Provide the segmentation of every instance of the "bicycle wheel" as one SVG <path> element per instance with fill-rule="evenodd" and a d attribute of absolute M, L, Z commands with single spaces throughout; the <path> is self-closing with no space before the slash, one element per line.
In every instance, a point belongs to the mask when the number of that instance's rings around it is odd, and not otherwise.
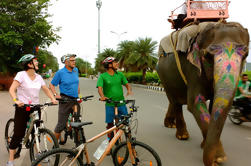
<path fill-rule="evenodd" d="M 34 160 L 42 153 L 46 152 L 54 148 L 59 148 L 59 145 L 57 140 L 55 136 L 49 129 L 43 128 L 39 128 L 38 135 L 39 143 L 39 147 L 41 152 L 39 153 L 36 146 L 36 141 L 35 137 L 32 138 L 30 146 L 30 158 L 32 162 Z M 58 159 L 58 157 L 55 158 Z"/>
<path fill-rule="evenodd" d="M 141 142 L 137 141 L 133 141 L 131 145 L 132 145 L 133 156 L 137 166 L 162 166 L 160 158 L 156 152 L 149 146 Z M 126 154 L 128 150 L 127 144 L 128 143 L 124 142 L 115 148 L 113 155 L 113 161 L 115 166 L 127 166 L 132 165 L 132 162 L 129 154 Z M 121 158 L 121 156 L 125 156 L 125 158 Z"/>
<path fill-rule="evenodd" d="M 69 149 L 57 148 L 58 149 L 53 149 L 44 153 L 34 161 L 32 162 L 32 166 L 58 166 L 58 165 L 62 166 L 66 166 L 70 165 L 70 164 L 73 160 L 75 158 L 76 154 L 73 150 Z M 74 162 L 72 165 L 77 166 L 83 166 L 83 161 L 82 161 L 79 156 Z M 58 161 L 55 158 L 55 156 L 60 156 Z"/>
<path fill-rule="evenodd" d="M 7 123 L 6 122 L 5 131 L 5 144 L 8 152 L 9 152 L 9 148 L 10 142 L 13 136 L 14 132 L 14 119 L 9 119 Z M 22 145 L 20 145 L 16 150 L 16 155 L 15 153 L 14 157 L 17 158 L 20 156 L 21 148 L 22 150 Z"/>

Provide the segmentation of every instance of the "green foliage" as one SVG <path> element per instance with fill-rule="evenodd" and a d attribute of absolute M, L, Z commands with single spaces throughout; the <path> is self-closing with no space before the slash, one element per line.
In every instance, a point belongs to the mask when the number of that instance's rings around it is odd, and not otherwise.
<path fill-rule="evenodd" d="M 80 73 L 80 77 L 86 77 L 87 75 L 82 73 L 81 75 Z"/>
<path fill-rule="evenodd" d="M 46 20 L 49 16 L 47 11 L 49 4 L 49 0 L 1 0 L 0 3 L 0 66 L 0 72 L 9 73 L 13 73 L 17 72 L 20 68 L 16 63 L 21 56 L 28 53 L 34 53 L 34 47 L 38 46 L 41 48 L 48 46 L 60 38 L 56 33 L 60 29 L 53 29 L 51 24 Z"/>
<path fill-rule="evenodd" d="M 52 53 L 46 50 L 40 50 L 39 49 L 38 54 L 37 58 L 38 56 L 39 68 L 39 72 L 41 73 L 48 72 L 49 69 L 52 69 L 53 72 L 55 72 L 59 69 L 59 65 L 56 57 L 53 56 Z M 45 63 L 46 67 L 44 68 L 43 64 L 44 65 Z"/>
<path fill-rule="evenodd" d="M 128 73 L 124 73 L 125 77 L 127 78 L 128 82 L 133 83 L 141 83 L 142 81 L 142 72 L 126 72 Z M 149 83 L 160 83 L 160 80 L 157 73 L 156 72 L 152 73 L 153 72 L 147 72 L 146 75 L 146 82 Z"/>
<path fill-rule="evenodd" d="M 83 60 L 82 58 L 76 58 L 76 67 L 78 68 L 80 75 L 83 73 L 93 74 L 90 72 L 92 71 L 91 67 L 91 63 L 88 62 Z"/>
<path fill-rule="evenodd" d="M 127 72 L 129 73 L 124 73 L 125 77 L 127 78 L 128 82 L 133 83 L 138 83 L 142 81 L 142 73 L 140 72 Z"/>

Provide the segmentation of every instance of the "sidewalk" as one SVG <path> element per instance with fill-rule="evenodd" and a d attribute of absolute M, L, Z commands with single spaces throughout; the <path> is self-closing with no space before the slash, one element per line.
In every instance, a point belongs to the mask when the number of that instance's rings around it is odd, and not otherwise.
<path fill-rule="evenodd" d="M 164 92 L 165 92 L 164 88 L 159 86 L 153 86 L 138 84 L 134 84 L 130 83 L 131 86 L 143 88 L 153 90 Z"/>

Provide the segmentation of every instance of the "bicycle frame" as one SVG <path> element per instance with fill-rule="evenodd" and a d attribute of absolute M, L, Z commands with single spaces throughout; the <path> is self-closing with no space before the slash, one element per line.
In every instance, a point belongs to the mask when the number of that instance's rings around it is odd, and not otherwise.
<path fill-rule="evenodd" d="M 104 159 L 110 151 L 115 144 L 117 140 L 121 138 L 121 136 L 125 133 L 123 129 L 122 128 L 126 125 L 122 124 L 119 127 L 115 126 L 114 126 L 111 128 L 102 132 L 99 134 L 91 138 L 84 143 L 80 145 L 76 148 L 78 151 L 77 155 L 76 156 L 72 161 L 70 164 L 70 166 L 71 166 L 78 157 L 82 152 L 83 151 L 86 158 L 86 164 L 91 164 L 91 160 L 90 160 L 87 148 L 87 144 L 88 144 L 105 135 L 118 129 L 118 130 L 112 139 L 109 143 L 107 147 L 104 152 L 100 158 L 95 164 L 95 166 L 97 166 L 101 164 Z M 129 148 L 129 150 L 130 158 L 131 158 L 133 163 L 135 163 L 132 156 L 133 153 L 132 152 L 130 141 L 128 139 L 127 144 Z"/>
<path fill-rule="evenodd" d="M 38 137 L 39 133 L 38 132 L 38 128 L 44 128 L 44 124 L 42 123 L 40 123 L 40 127 L 37 127 L 35 123 L 37 121 L 39 121 L 39 115 L 38 111 L 34 111 L 34 112 L 30 114 L 30 120 L 31 118 L 30 126 L 24 138 L 23 143 L 25 146 L 28 141 L 30 137 L 31 133 L 34 127 L 34 134 L 36 142 L 36 147 L 39 153 L 40 152 L 41 152 L 39 145 L 39 141 Z M 41 114 L 43 113 L 48 106 L 44 106 L 41 110 Z M 46 140 L 44 140 L 45 146 L 47 148 L 47 147 Z M 45 139 L 47 138 L 43 138 Z M 48 149 L 45 149 L 47 150 L 48 150 Z M 42 115 L 41 116 L 42 118 Z"/>

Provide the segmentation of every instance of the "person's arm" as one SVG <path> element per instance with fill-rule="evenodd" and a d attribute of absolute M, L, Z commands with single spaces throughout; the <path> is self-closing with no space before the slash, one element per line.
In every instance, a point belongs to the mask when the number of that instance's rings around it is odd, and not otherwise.
<path fill-rule="evenodd" d="M 108 100 L 108 98 L 104 96 L 103 89 L 103 88 L 99 86 L 98 88 L 98 92 L 100 96 L 100 100 L 103 101 L 105 101 L 107 98 Z"/>
<path fill-rule="evenodd" d="M 78 84 L 78 94 L 80 94 L 80 86 Z"/>
<path fill-rule="evenodd" d="M 126 96 L 131 95 L 133 94 L 131 88 L 131 87 L 128 82 L 126 85 L 125 83 L 126 90 L 127 88 L 127 92 Z"/>
<path fill-rule="evenodd" d="M 58 104 L 58 103 L 55 98 L 46 85 L 44 85 L 43 84 L 42 89 L 46 95 L 50 98 L 52 103 L 54 104 Z"/>
<path fill-rule="evenodd" d="M 53 95 L 54 96 L 56 97 L 54 98 L 61 98 L 61 96 L 56 92 L 55 87 L 51 82 L 49 85 L 49 87 Z"/>
<path fill-rule="evenodd" d="M 17 88 L 20 86 L 20 83 L 17 81 L 15 79 L 11 85 L 10 89 L 9 90 L 10 95 L 12 98 L 12 99 L 15 103 L 16 104 L 20 107 L 24 105 L 24 103 L 18 100 L 16 93 Z"/>

